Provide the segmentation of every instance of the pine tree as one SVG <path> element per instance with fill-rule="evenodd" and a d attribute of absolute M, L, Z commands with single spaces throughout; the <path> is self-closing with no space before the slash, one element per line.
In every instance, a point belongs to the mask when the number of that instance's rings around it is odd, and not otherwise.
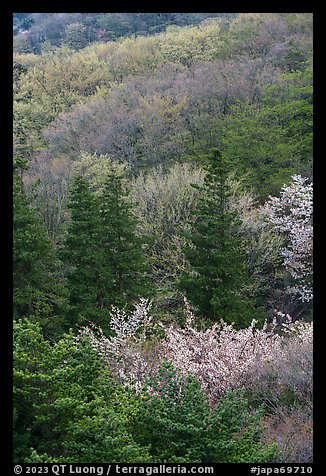
<path fill-rule="evenodd" d="M 234 322 L 237 326 L 246 326 L 255 316 L 252 303 L 242 291 L 249 279 L 246 267 L 246 261 L 240 237 L 234 232 L 237 225 L 237 213 L 229 211 L 228 200 L 230 192 L 228 184 L 229 164 L 217 149 L 213 149 L 212 153 L 208 158 L 205 166 L 206 174 L 203 186 L 199 187 L 201 194 L 196 212 L 197 218 L 190 236 L 190 244 L 183 250 L 191 266 L 191 272 L 184 272 L 180 280 L 180 289 L 185 292 L 190 301 L 198 307 L 199 313 L 213 320 L 222 319 L 227 322 Z"/>
<path fill-rule="evenodd" d="M 148 295 L 149 286 L 146 281 L 145 272 L 145 264 L 142 252 L 142 241 L 136 234 L 136 221 L 132 215 L 131 210 L 132 205 L 127 199 L 129 192 L 124 186 L 124 179 L 123 175 L 117 172 L 109 174 L 101 196 L 100 214 L 101 218 L 103 247 L 105 251 L 105 258 L 106 266 L 111 269 L 112 277 L 112 287 L 110 293 L 110 303 L 116 306 L 123 306 L 130 303 L 135 299 L 141 296 L 143 297 Z"/>

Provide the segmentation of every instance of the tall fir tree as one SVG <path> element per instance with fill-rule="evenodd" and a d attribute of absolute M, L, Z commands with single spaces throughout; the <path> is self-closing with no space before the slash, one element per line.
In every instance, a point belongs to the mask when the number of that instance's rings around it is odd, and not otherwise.
<path fill-rule="evenodd" d="M 144 275 L 144 261 L 142 256 L 141 241 L 136 235 L 135 230 L 136 224 L 130 212 L 131 205 L 126 200 L 127 193 L 123 186 L 123 176 L 114 171 L 108 177 L 100 196 L 93 193 L 87 180 L 80 175 L 75 178 L 71 191 L 69 205 L 71 212 L 71 221 L 61 255 L 67 266 L 67 281 L 70 297 L 70 320 L 72 324 L 84 324 L 89 320 L 105 328 L 107 323 L 112 305 L 122 307 L 129 304 L 138 297 L 146 295 L 146 283 Z"/>
<path fill-rule="evenodd" d="M 55 266 L 56 260 L 54 250 L 51 242 L 47 235 L 45 227 L 38 217 L 36 211 L 31 205 L 29 197 L 25 193 L 21 174 L 18 167 L 14 170 L 13 181 L 13 304 L 14 318 L 27 317 L 38 320 L 46 334 L 52 337 L 60 332 L 62 307 L 65 302 L 65 290 L 63 284 L 57 279 Z"/>
<path fill-rule="evenodd" d="M 206 173 L 203 186 L 199 187 L 201 194 L 196 212 L 197 217 L 190 237 L 190 242 L 184 250 L 191 267 L 190 271 L 184 272 L 179 281 L 180 290 L 184 292 L 192 303 L 197 307 L 200 314 L 213 320 L 222 319 L 239 327 L 245 326 L 251 322 L 252 318 L 256 317 L 252 300 L 243 291 L 249 282 L 249 276 L 246 264 L 246 259 L 240 237 L 235 232 L 238 220 L 235 212 L 231 212 L 228 205 L 230 193 L 228 178 L 230 171 L 229 163 L 223 156 L 218 149 L 213 149 L 204 166 Z"/>
<path fill-rule="evenodd" d="M 141 297 L 147 296 L 149 291 L 149 285 L 146 279 L 146 268 L 142 250 L 142 240 L 136 233 L 136 221 L 131 212 L 132 205 L 127 199 L 129 192 L 124 185 L 124 176 L 118 172 L 113 172 L 109 174 L 101 195 L 100 213 L 102 226 L 102 237 L 105 254 L 106 266 L 110 268 L 112 273 L 112 287 L 110 297 L 111 303 L 116 306 L 123 306 L 127 304 L 131 304 L 134 299 Z"/>
<path fill-rule="evenodd" d="M 101 241 L 101 227 L 99 213 L 99 203 L 97 198 L 91 191 L 87 180 L 81 176 L 77 176 L 72 185 L 68 207 L 71 212 L 71 219 L 64 244 L 60 254 L 67 268 L 67 284 L 69 292 L 69 301 L 70 305 L 69 320 L 71 324 L 84 324 L 90 320 L 98 320 L 103 306 L 102 297 L 111 281 L 110 270 L 104 267 L 104 252 Z"/>

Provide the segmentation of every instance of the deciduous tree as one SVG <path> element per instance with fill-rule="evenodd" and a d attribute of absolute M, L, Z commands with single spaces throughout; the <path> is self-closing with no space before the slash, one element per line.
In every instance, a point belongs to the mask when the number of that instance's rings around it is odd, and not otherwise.
<path fill-rule="evenodd" d="M 313 264 L 312 260 L 313 246 L 313 225 L 312 221 L 313 205 L 313 185 L 305 178 L 299 175 L 292 176 L 292 184 L 283 187 L 279 197 L 270 197 L 265 206 L 270 221 L 275 227 L 278 232 L 285 237 L 286 243 L 281 252 L 283 259 L 283 264 L 293 280 L 292 284 L 288 286 L 288 291 L 292 294 L 297 295 L 302 302 L 310 302 L 313 298 L 313 290 L 312 286 L 313 272 Z"/>

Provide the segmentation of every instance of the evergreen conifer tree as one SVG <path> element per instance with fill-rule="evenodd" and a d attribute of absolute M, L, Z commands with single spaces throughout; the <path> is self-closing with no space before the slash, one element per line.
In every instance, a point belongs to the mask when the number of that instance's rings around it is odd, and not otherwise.
<path fill-rule="evenodd" d="M 116 306 L 123 306 L 130 303 L 135 299 L 141 296 L 147 296 L 149 288 L 145 275 L 145 263 L 142 252 L 142 241 L 136 234 L 136 221 L 131 212 L 132 204 L 126 199 L 129 193 L 124 184 L 124 176 L 118 172 L 113 172 L 109 174 L 101 195 L 100 215 L 101 219 L 103 248 L 105 256 L 105 265 L 111 269 L 112 277 L 112 287 L 110 293 L 110 303 Z"/>
<path fill-rule="evenodd" d="M 51 248 L 49 240 L 47 238 L 45 230 L 38 221 L 35 212 L 30 206 L 29 201 L 25 194 L 21 177 L 16 173 L 14 174 L 13 219 L 13 274 L 14 296 L 14 314 L 22 315 L 27 314 L 32 314 L 36 298 L 46 289 L 45 285 L 48 277 L 48 267 L 50 262 Z"/>
<path fill-rule="evenodd" d="M 101 241 L 101 227 L 99 213 L 99 205 L 97 197 L 91 191 L 88 182 L 81 176 L 77 176 L 73 182 L 68 207 L 71 212 L 71 220 L 65 242 L 60 254 L 67 267 L 67 285 L 69 290 L 70 318 L 71 323 L 86 324 L 85 320 L 99 319 L 103 305 L 103 296 L 111 282 L 110 270 L 104 267 L 104 252 Z"/>
<path fill-rule="evenodd" d="M 110 311 L 112 305 L 122 307 L 141 296 L 146 296 L 146 284 L 144 276 L 144 261 L 142 256 L 141 241 L 136 235 L 135 230 L 136 223 L 130 212 L 131 205 L 126 200 L 127 193 L 123 186 L 123 176 L 116 172 L 112 172 L 108 177 L 107 181 L 100 195 L 93 194 L 85 177 L 77 176 L 73 184 L 69 204 L 71 212 L 71 222 L 61 255 L 67 265 L 67 283 L 70 295 L 70 319 L 72 323 L 84 324 L 90 320 L 105 328 Z"/>
<path fill-rule="evenodd" d="M 222 319 L 227 322 L 233 322 L 238 326 L 247 326 L 255 316 L 253 303 L 242 291 L 249 280 L 246 264 L 246 259 L 240 237 L 234 233 L 237 225 L 236 213 L 229 210 L 228 201 L 230 192 L 227 179 L 230 171 L 228 162 L 217 149 L 213 149 L 212 153 L 208 158 L 205 166 L 206 174 L 203 186 L 198 188 L 202 191 L 196 212 L 197 218 L 190 236 L 190 244 L 183 250 L 191 266 L 191 271 L 182 274 L 179 284 L 181 290 L 185 292 L 190 301 L 196 306 L 201 314 L 213 320 Z"/>
<path fill-rule="evenodd" d="M 14 318 L 28 317 L 39 321 L 44 331 L 52 337 L 60 332 L 60 315 L 65 299 L 65 290 L 62 284 L 55 278 L 55 253 L 51 242 L 47 235 L 45 227 L 38 218 L 36 212 L 31 205 L 30 201 L 24 190 L 22 178 L 17 167 L 14 172 L 13 180 L 13 304 Z"/>

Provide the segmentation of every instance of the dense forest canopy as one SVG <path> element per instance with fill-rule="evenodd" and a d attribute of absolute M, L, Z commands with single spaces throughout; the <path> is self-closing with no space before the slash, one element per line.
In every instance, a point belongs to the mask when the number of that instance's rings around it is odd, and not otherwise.
<path fill-rule="evenodd" d="M 313 38 L 312 13 L 13 13 L 14 168 L 14 459 L 18 462 L 136 462 L 312 462 L 312 240 Z"/>
<path fill-rule="evenodd" d="M 29 45 L 30 52 L 41 53 L 46 44 L 57 46 L 66 44 L 76 49 L 80 49 L 91 43 L 99 41 L 103 42 L 116 40 L 121 37 L 130 36 L 153 35 L 166 30 L 170 25 L 178 26 L 195 25 L 209 18 L 219 18 L 227 20 L 235 16 L 235 13 L 13 13 L 13 22 L 14 48 L 18 51 L 25 48 L 24 52 Z M 29 40 L 25 41 L 26 32 Z"/>

